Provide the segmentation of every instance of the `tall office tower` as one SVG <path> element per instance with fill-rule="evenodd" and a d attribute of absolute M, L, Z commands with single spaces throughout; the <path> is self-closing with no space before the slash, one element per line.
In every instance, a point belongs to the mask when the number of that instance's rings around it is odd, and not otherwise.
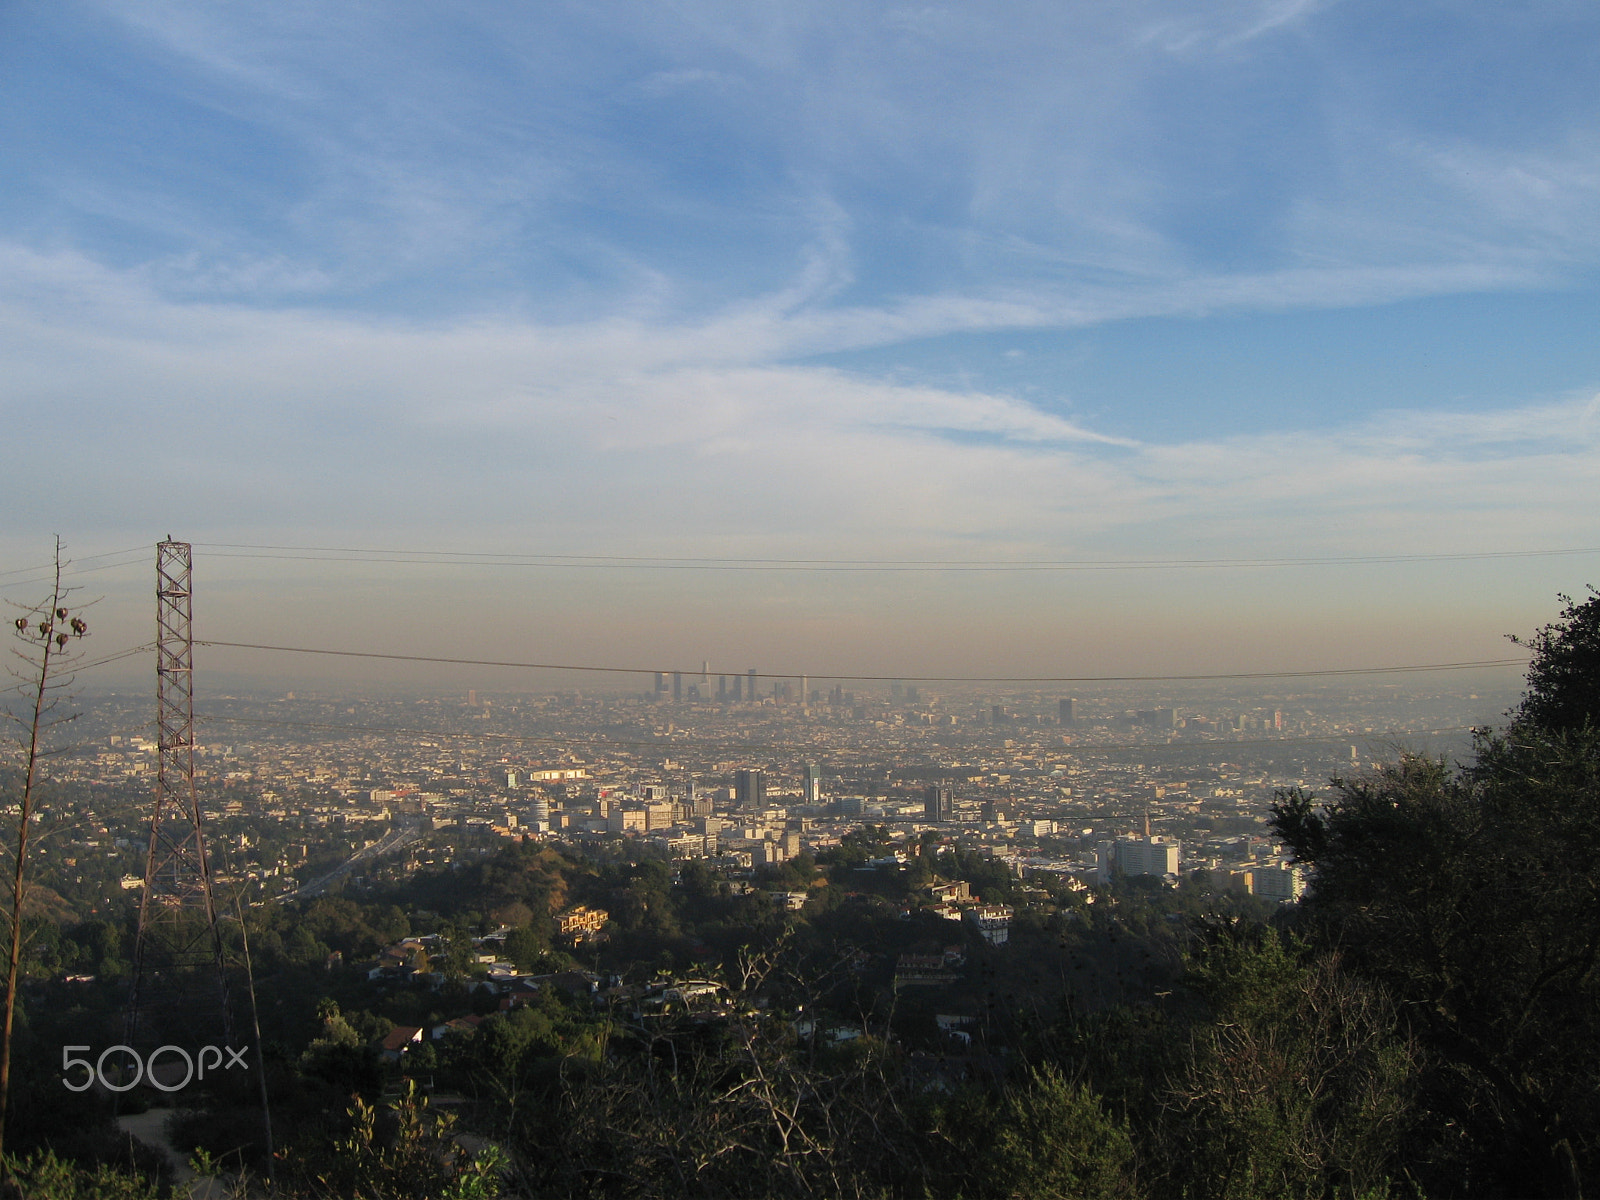
<path fill-rule="evenodd" d="M 953 793 L 948 786 L 930 785 L 924 791 L 924 819 L 936 822 L 946 822 L 954 819 Z"/>
<path fill-rule="evenodd" d="M 1075 698 L 1063 698 L 1058 701 L 1058 715 L 1059 723 L 1063 726 L 1070 726 L 1076 723 Z"/>
<path fill-rule="evenodd" d="M 759 769 L 742 769 L 736 771 L 734 783 L 736 806 L 742 809 L 759 809 L 765 806 L 765 780 L 763 771 Z"/>
<path fill-rule="evenodd" d="M 915 704 L 919 702 L 920 698 L 919 689 L 915 686 L 907 686 L 905 690 L 905 699 L 908 704 Z"/>
<path fill-rule="evenodd" d="M 708 660 L 703 660 L 702 665 L 702 670 L 700 682 L 703 686 L 709 686 L 709 664 Z"/>
<path fill-rule="evenodd" d="M 814 763 L 807 763 L 804 768 L 803 775 L 803 796 L 805 803 L 815 805 L 820 803 L 821 774 L 819 766 Z"/>
<path fill-rule="evenodd" d="M 536 832 L 548 832 L 550 827 L 550 803 L 548 795 L 541 791 L 535 794 L 531 807 L 530 820 Z"/>
<path fill-rule="evenodd" d="M 798 701 L 803 707 L 809 703 L 809 681 L 808 676 L 802 675 L 800 678 L 800 685 Z"/>
<path fill-rule="evenodd" d="M 891 702 L 898 703 L 902 701 L 904 697 L 904 685 L 900 682 L 896 681 L 891 683 Z"/>
<path fill-rule="evenodd" d="M 667 679 L 665 672 L 655 672 L 655 692 L 658 699 L 665 694 L 667 690 Z"/>
<path fill-rule="evenodd" d="M 739 702 L 742 698 L 742 693 L 743 677 L 736 674 L 733 678 L 733 685 L 731 698 L 733 702 Z"/>
<path fill-rule="evenodd" d="M 1008 719 L 1004 706 L 997 704 L 992 706 L 991 713 L 991 724 L 996 725 L 1004 724 Z"/>
<path fill-rule="evenodd" d="M 672 672 L 672 694 L 674 702 L 681 702 L 682 698 L 682 677 L 680 672 Z"/>
<path fill-rule="evenodd" d="M 691 777 L 686 786 L 685 797 L 685 805 L 691 817 L 701 818 L 711 816 L 713 812 L 713 800 L 710 794 L 700 792 L 695 782 Z"/>
<path fill-rule="evenodd" d="M 747 697 L 749 701 L 754 702 L 758 700 L 757 687 L 757 673 L 755 667 L 748 668 Z"/>
<path fill-rule="evenodd" d="M 719 676 L 718 684 L 717 699 L 719 703 L 726 702 L 728 697 L 727 684 L 727 676 Z"/>

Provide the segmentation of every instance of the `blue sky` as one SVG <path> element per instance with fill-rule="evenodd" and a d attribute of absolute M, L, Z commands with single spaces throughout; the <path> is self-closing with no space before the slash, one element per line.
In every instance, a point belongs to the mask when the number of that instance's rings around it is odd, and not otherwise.
<path fill-rule="evenodd" d="M 31 565 L 56 530 L 82 555 L 156 540 L 556 553 L 961 560 L 1252 558 L 1573 549 L 1600 545 L 1600 12 L 1584 3 L 783 4 L 17 3 L 0 10 L 0 472 L 6 561 Z M 1062 670 L 1499 656 L 1499 634 L 1550 618 L 1554 594 L 1600 578 L 1595 555 L 1428 566 L 984 577 L 982 586 L 945 577 L 609 574 L 459 575 L 495 603 L 541 613 L 517 642 L 699 661 L 713 641 L 739 656 L 1010 670 L 1047 652 Z M 367 586 L 372 567 L 215 563 L 232 631 L 268 630 L 289 605 Z M 416 638 L 419 618 L 450 604 L 449 581 L 396 566 L 368 599 L 373 639 Z M 961 631 L 995 610 L 1013 619 L 980 649 Z"/>

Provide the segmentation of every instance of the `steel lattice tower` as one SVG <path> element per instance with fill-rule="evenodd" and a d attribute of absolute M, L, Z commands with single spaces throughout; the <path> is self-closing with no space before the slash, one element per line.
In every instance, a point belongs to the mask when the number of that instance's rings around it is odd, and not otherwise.
<path fill-rule="evenodd" d="M 232 1038 L 224 955 L 194 773 L 193 668 L 191 545 L 169 539 L 157 544 L 157 693 L 158 767 L 126 1025 L 128 1044 L 183 1033 L 183 1041 Z"/>

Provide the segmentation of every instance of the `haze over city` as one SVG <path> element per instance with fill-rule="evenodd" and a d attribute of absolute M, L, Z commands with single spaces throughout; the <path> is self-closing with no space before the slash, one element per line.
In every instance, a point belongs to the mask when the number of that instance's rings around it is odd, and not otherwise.
<path fill-rule="evenodd" d="M 148 546 L 166 534 L 197 543 L 197 630 L 203 637 L 479 658 L 800 673 L 1078 675 L 1294 670 L 1493 660 L 1595 576 L 1600 213 L 1594 13 L 1588 7 L 1302 3 L 1014 7 L 688 4 L 510 12 L 493 5 L 10 5 L 1 16 L 0 358 L 6 595 L 24 598 L 58 531 L 101 604 L 96 642 L 108 651 L 149 639 Z M 350 679 L 354 667 L 210 650 L 202 664 L 271 679 Z M 362 666 L 361 680 L 435 679 Z"/>

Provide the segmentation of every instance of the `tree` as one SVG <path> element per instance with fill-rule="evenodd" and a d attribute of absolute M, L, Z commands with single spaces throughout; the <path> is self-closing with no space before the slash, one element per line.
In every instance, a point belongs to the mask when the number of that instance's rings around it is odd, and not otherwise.
<path fill-rule="evenodd" d="M 443 969 L 444 973 L 454 980 L 470 975 L 476 965 L 476 950 L 468 933 L 453 923 L 447 922 L 441 927 L 442 953 L 434 958 L 434 967 Z"/>
<path fill-rule="evenodd" d="M 4 916 L 8 935 L 8 959 L 3 1030 L 0 1034 L 0 1162 L 4 1153 L 4 1136 L 10 1091 L 11 1057 L 23 935 L 24 907 L 28 896 L 27 859 L 42 764 L 50 731 L 77 717 L 58 712 L 62 693 L 72 685 L 73 643 L 86 635 L 88 628 L 80 610 L 66 606 L 70 589 L 63 587 L 61 545 L 57 537 L 53 562 L 53 583 L 48 598 L 22 612 L 15 620 L 15 656 L 21 665 L 11 671 L 17 683 L 12 692 L 22 700 L 22 711 L 7 713 L 21 727 L 25 758 L 22 793 L 19 804 L 8 903 Z"/>
<path fill-rule="evenodd" d="M 1528 691 L 1514 715 L 1516 722 L 1549 731 L 1573 731 L 1600 723 L 1600 591 L 1591 590 L 1595 594 L 1580 604 L 1564 594 L 1557 597 L 1564 605 L 1558 621 L 1543 627 L 1528 639 L 1513 634 L 1510 640 L 1529 649 L 1533 655 L 1527 675 Z"/>
<path fill-rule="evenodd" d="M 1281 794 L 1274 808 L 1274 829 L 1315 872 L 1311 896 L 1301 907 L 1306 932 L 1326 945 L 1342 947 L 1350 966 L 1386 987 L 1426 1052 L 1429 1103 L 1441 1116 L 1428 1157 L 1444 1175 L 1469 1177 L 1512 1194 L 1580 1196 L 1584 1178 L 1600 1172 L 1600 721 L 1600 601 L 1600 595 L 1579 606 L 1566 597 L 1562 618 L 1525 642 L 1533 649 L 1528 695 L 1504 735 L 1480 734 L 1473 761 L 1461 770 L 1410 755 L 1364 779 L 1335 780 L 1327 802 L 1297 791 Z"/>
<path fill-rule="evenodd" d="M 1383 1196 L 1402 1163 L 1401 1151 L 1415 1115 L 1416 1053 L 1383 989 L 1341 969 L 1337 954 L 1316 952 L 1273 929 L 1242 921 L 1215 923 L 1192 958 L 1184 983 L 1203 1001 L 1208 1019 L 1196 1022 L 1181 1066 L 1162 1098 L 1162 1144 L 1174 1194 L 1248 1200 L 1261 1196 Z"/>
<path fill-rule="evenodd" d="M 527 927 L 521 927 L 513 930 L 505 939 L 504 953 L 520 970 L 531 970 L 542 960 L 549 950 L 549 941 L 542 931 Z"/>
<path fill-rule="evenodd" d="M 501 1176 L 505 1163 L 503 1154 L 491 1145 L 474 1154 L 460 1145 L 455 1133 L 456 1115 L 433 1110 L 412 1080 L 405 1081 L 399 1096 L 381 1112 L 357 1097 L 349 1111 L 352 1127 L 349 1136 L 335 1142 L 330 1156 L 311 1149 L 313 1181 L 316 1191 L 379 1200 L 491 1200 L 502 1193 Z"/>
<path fill-rule="evenodd" d="M 991 1146 L 981 1160 L 985 1170 L 981 1193 L 1010 1200 L 1112 1200 L 1133 1195 L 1132 1172 L 1134 1149 L 1127 1129 L 1107 1112 L 1099 1099 L 1087 1087 L 1069 1080 L 1056 1067 L 1048 1065 L 1034 1071 L 1022 1086 L 1008 1090 L 995 1121 Z"/>

